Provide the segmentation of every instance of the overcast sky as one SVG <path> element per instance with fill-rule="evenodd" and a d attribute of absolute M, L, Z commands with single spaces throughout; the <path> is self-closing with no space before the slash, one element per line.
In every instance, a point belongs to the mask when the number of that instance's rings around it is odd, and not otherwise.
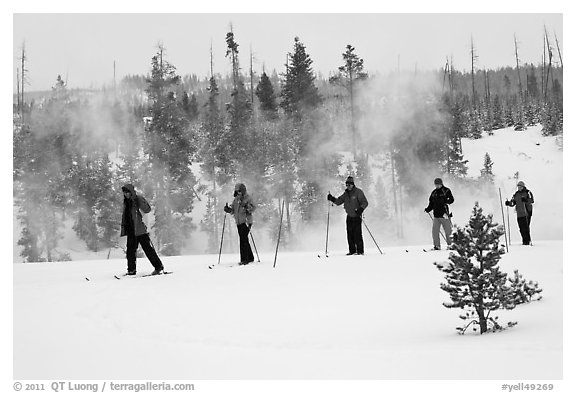
<path fill-rule="evenodd" d="M 248 71 L 250 46 L 254 54 L 256 71 L 283 70 L 287 52 L 292 52 L 295 35 L 300 37 L 313 61 L 313 68 L 326 76 L 341 64 L 341 55 L 347 44 L 353 45 L 368 71 L 385 71 L 398 68 L 398 61 L 402 70 L 442 68 L 448 55 L 453 57 L 455 67 L 460 70 L 470 70 L 470 41 L 473 37 L 478 56 L 478 66 L 490 68 L 515 64 L 514 51 L 514 34 L 518 37 L 520 62 L 540 63 L 543 50 L 543 34 L 545 25 L 554 44 L 556 35 L 562 49 L 563 41 L 562 14 L 556 14 L 78 14 L 22 14 L 14 14 L 13 25 L 13 87 L 15 91 L 19 52 L 24 41 L 28 60 L 29 91 L 48 89 L 53 86 L 58 74 L 68 78 L 69 87 L 100 87 L 113 81 L 113 61 L 115 61 L 117 80 L 128 74 L 147 74 L 157 43 L 163 43 L 169 61 L 175 65 L 179 74 L 195 74 L 201 77 L 209 75 L 210 65 L 209 56 L 211 42 L 213 46 L 215 72 L 229 72 L 229 61 L 225 57 L 225 36 L 232 24 L 240 52 L 240 65 L 244 71 Z"/>

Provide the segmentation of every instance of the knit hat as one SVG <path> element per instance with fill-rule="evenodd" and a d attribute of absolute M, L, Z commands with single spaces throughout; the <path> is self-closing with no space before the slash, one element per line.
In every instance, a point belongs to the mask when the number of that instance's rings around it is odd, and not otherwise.
<path fill-rule="evenodd" d="M 354 184 L 354 180 L 352 176 L 348 176 L 345 183 L 348 184 Z"/>
<path fill-rule="evenodd" d="M 437 178 L 434 180 L 434 184 L 437 185 L 443 185 L 443 182 L 441 178 Z"/>
<path fill-rule="evenodd" d="M 241 193 L 246 194 L 247 190 L 245 185 L 242 183 L 237 183 L 235 186 L 235 190 L 238 191 L 243 192 Z"/>
<path fill-rule="evenodd" d="M 524 182 L 523 181 L 519 181 L 517 184 L 517 186 L 519 186 L 526 187 Z"/>

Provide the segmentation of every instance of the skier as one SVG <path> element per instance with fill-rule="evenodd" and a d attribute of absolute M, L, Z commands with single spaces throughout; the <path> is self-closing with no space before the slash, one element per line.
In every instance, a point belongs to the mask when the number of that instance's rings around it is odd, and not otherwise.
<path fill-rule="evenodd" d="M 151 242 L 146 226 L 142 220 L 142 213 L 149 213 L 151 209 L 150 205 L 144 197 L 136 193 L 132 184 L 127 184 L 122 187 L 124 198 L 124 208 L 122 217 L 121 232 L 121 236 L 127 236 L 126 257 L 127 257 L 128 269 L 126 275 L 136 275 L 136 253 L 139 243 L 147 257 L 155 269 L 151 274 L 155 275 L 164 273 L 164 267 Z"/>
<path fill-rule="evenodd" d="M 362 233 L 362 213 L 368 207 L 368 202 L 363 191 L 355 186 L 353 177 L 349 176 L 346 180 L 345 185 L 346 188 L 343 194 L 337 198 L 328 193 L 327 199 L 337 205 L 344 204 L 344 208 L 347 214 L 346 222 L 346 226 L 349 251 L 346 255 L 364 255 L 364 247 Z"/>
<path fill-rule="evenodd" d="M 254 256 L 252 252 L 248 237 L 253 223 L 252 214 L 254 210 L 254 205 L 251 197 L 247 192 L 246 186 L 241 183 L 235 184 L 234 199 L 230 207 L 227 202 L 223 210 L 227 213 L 233 214 L 237 225 L 240 242 L 240 266 L 254 262 Z"/>
<path fill-rule="evenodd" d="M 450 189 L 444 186 L 441 178 L 436 178 L 434 181 L 435 188 L 431 193 L 428 206 L 423 210 L 427 213 L 433 212 L 434 217 L 433 221 L 432 232 L 434 250 L 440 250 L 440 225 L 444 228 L 447 243 L 449 246 L 452 242 L 451 236 L 452 226 L 451 220 L 452 214 L 450 213 L 448 205 L 454 203 L 454 198 Z"/>
<path fill-rule="evenodd" d="M 518 190 L 515 192 L 510 201 L 506 200 L 505 205 L 511 207 L 515 207 L 519 229 L 521 234 L 523 245 L 531 245 L 530 226 L 533 209 L 534 198 L 532 192 L 526 188 L 524 181 L 518 181 L 517 186 Z"/>

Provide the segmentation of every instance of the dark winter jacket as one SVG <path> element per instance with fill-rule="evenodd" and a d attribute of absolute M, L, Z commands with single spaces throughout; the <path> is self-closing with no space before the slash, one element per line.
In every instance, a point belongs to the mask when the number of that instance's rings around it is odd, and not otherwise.
<path fill-rule="evenodd" d="M 252 216 L 255 206 L 250 195 L 246 193 L 239 193 L 234 199 L 231 206 L 229 213 L 233 214 L 237 225 L 245 224 L 252 225 L 253 221 Z"/>
<path fill-rule="evenodd" d="M 138 236 L 143 235 L 148 233 L 147 228 L 142 219 L 142 212 L 146 214 L 150 212 L 151 208 L 149 204 L 143 196 L 137 195 L 132 184 L 126 184 L 121 188 L 131 192 L 131 198 L 124 198 L 124 208 L 122 217 L 121 232 L 121 236 L 125 236 L 131 234 Z"/>
<path fill-rule="evenodd" d="M 517 217 L 521 217 L 532 216 L 533 207 L 534 199 L 532 192 L 525 188 L 522 190 L 518 190 L 512 197 L 508 205 L 516 208 Z"/>
<path fill-rule="evenodd" d="M 426 213 L 432 211 L 435 218 L 450 218 L 450 213 L 448 205 L 454 203 L 454 198 L 449 188 L 443 186 L 433 190 L 429 198 L 429 205 L 425 209 Z"/>
<path fill-rule="evenodd" d="M 362 190 L 355 186 L 350 190 L 345 190 L 344 193 L 340 196 L 331 200 L 334 204 L 339 205 L 344 204 L 344 208 L 348 216 L 353 218 L 356 217 L 361 217 L 363 211 L 367 208 L 368 202 Z"/>

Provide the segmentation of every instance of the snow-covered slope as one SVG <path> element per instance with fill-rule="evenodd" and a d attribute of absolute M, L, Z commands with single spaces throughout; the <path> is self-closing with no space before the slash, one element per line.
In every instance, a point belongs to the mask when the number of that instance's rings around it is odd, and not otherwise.
<path fill-rule="evenodd" d="M 544 137 L 541 133 L 541 126 L 537 125 L 521 132 L 515 131 L 511 127 L 495 131 L 493 136 L 485 135 L 479 140 L 462 139 L 464 157 L 468 160 L 469 176 L 479 176 L 483 165 L 485 153 L 489 154 L 494 164 L 492 169 L 495 176 L 495 186 L 500 187 L 503 199 L 510 199 L 516 188 L 515 172 L 519 172 L 519 180 L 523 180 L 534 195 L 535 200 L 533 217 L 531 227 L 532 236 L 535 241 L 545 239 L 562 239 L 563 232 L 563 152 L 556 137 Z M 494 193 L 490 201 L 481 201 L 482 206 L 491 207 L 497 221 L 502 222 L 498 194 Z M 512 208 L 511 213 L 512 240 L 520 241 L 514 213 Z M 471 202 L 459 205 L 465 207 L 467 214 L 463 215 L 466 221 L 472 206 Z"/>
<path fill-rule="evenodd" d="M 538 281 L 544 290 L 542 300 L 499 314 L 501 321 L 518 321 L 518 326 L 498 334 L 457 336 L 455 326 L 462 326 L 458 311 L 442 307 L 448 296 L 438 288 L 444 277 L 432 264 L 447 259 L 447 251 L 422 253 L 422 247 L 429 247 L 429 227 L 410 239 L 412 246 L 384 247 L 392 243 L 380 233 L 374 233 L 386 255 L 380 255 L 375 248 L 368 248 L 365 257 L 344 257 L 342 214 L 331 219 L 330 258 L 321 258 L 314 252 L 291 253 L 279 252 L 277 269 L 272 268 L 273 254 L 262 254 L 262 263 L 244 267 L 206 269 L 218 259 L 214 254 L 163 258 L 165 266 L 175 274 L 159 277 L 115 279 L 126 267 L 120 251 L 111 253 L 111 259 L 105 260 L 107 250 L 99 255 L 100 260 L 35 264 L 13 264 L 14 303 L 14 379 L 449 379 L 504 379 L 508 381 L 562 379 L 563 352 L 562 153 L 555 138 L 540 136 L 540 127 L 533 127 L 522 133 L 505 128 L 479 140 L 463 140 L 464 155 L 469 161 L 469 176 L 478 176 L 486 151 L 494 162 L 496 185 L 502 188 L 504 199 L 515 190 L 514 172 L 518 172 L 536 197 L 532 231 L 535 247 L 520 247 L 515 217 L 511 211 L 512 246 L 501 262 L 502 269 L 509 273 L 518 268 L 525 278 Z M 454 211 L 456 224 L 465 225 L 475 199 L 500 222 L 499 195 L 466 195 L 466 190 L 458 190 Z M 69 245 L 75 259 L 94 259 L 94 254 L 84 251 L 70 235 L 62 242 Z M 140 273 L 152 269 L 147 260 L 137 261 Z M 237 261 L 237 255 L 223 255 L 222 263 Z M 15 246 L 14 261 L 19 261 L 18 250 Z M 374 245 L 365 233 L 365 244 Z M 426 216 L 418 224 L 429 223 Z"/>
<path fill-rule="evenodd" d="M 446 260 L 448 252 L 422 252 L 422 246 L 384 249 L 385 255 L 380 255 L 376 249 L 367 249 L 367 256 L 345 257 L 343 248 L 324 259 L 312 253 L 280 253 L 276 268 L 272 268 L 273 254 L 262 255 L 262 263 L 249 266 L 209 270 L 206 266 L 217 261 L 217 255 L 164 258 L 164 263 L 174 274 L 158 277 L 114 279 L 113 275 L 125 271 L 125 262 L 119 259 L 70 263 L 14 264 L 14 379 L 413 379 L 470 379 L 545 380 L 562 378 L 562 241 L 550 241 L 531 247 L 513 246 L 501 263 L 503 269 L 510 273 L 517 268 L 529 279 L 537 280 L 544 291 L 542 300 L 500 314 L 500 321 L 519 321 L 517 326 L 502 333 L 483 335 L 457 335 L 454 327 L 462 325 L 457 312 L 441 306 L 448 296 L 438 287 L 444 276 L 433 265 L 434 261 Z M 138 260 L 139 272 L 152 269 L 147 260 Z M 222 263 L 236 260 L 237 255 L 224 255 Z"/>

